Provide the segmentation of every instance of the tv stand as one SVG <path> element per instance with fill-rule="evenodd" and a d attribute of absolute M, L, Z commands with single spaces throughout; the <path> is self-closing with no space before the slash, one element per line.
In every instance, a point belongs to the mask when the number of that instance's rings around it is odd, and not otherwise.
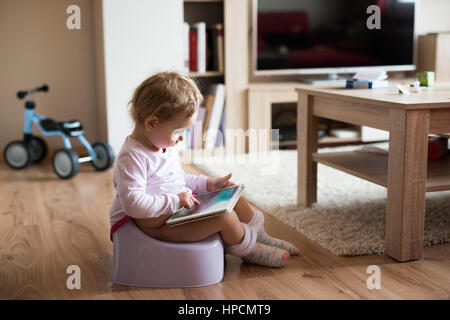
<path fill-rule="evenodd" d="M 327 75 L 327 78 L 300 78 L 299 82 L 311 84 L 317 86 L 338 87 L 345 87 L 346 83 L 346 79 L 343 79 L 339 77 L 337 73 L 332 73 Z"/>
<path fill-rule="evenodd" d="M 266 136 L 260 136 L 249 134 L 248 139 L 248 145 L 246 149 L 248 153 L 257 152 L 268 152 L 273 148 L 277 149 L 277 145 L 272 143 L 272 138 L 270 132 L 272 128 L 272 105 L 282 103 L 296 103 L 298 98 L 295 89 L 303 85 L 298 82 L 269 82 L 267 83 L 250 83 L 248 89 L 248 124 L 247 129 L 253 129 L 258 135 L 260 131 L 265 132 L 270 131 Z M 361 129 L 355 128 L 357 135 L 355 138 L 342 138 L 326 136 L 318 141 L 319 145 L 324 146 L 339 145 L 350 143 L 362 143 Z M 290 141 L 282 142 L 278 147 L 297 146 L 297 141 Z"/>

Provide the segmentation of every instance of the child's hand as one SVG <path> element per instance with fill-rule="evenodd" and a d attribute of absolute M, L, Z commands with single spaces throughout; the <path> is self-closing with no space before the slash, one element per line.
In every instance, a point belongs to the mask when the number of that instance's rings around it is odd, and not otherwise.
<path fill-rule="evenodd" d="M 236 184 L 228 180 L 233 176 L 230 172 L 229 174 L 223 177 L 213 178 L 209 178 L 207 181 L 207 191 L 216 191 L 225 188 L 230 187 L 235 185 Z"/>
<path fill-rule="evenodd" d="M 192 207 L 196 204 L 200 205 L 200 203 L 198 199 L 191 193 L 187 192 L 183 192 L 176 195 L 180 198 L 180 208 L 183 207 L 190 209 Z"/>

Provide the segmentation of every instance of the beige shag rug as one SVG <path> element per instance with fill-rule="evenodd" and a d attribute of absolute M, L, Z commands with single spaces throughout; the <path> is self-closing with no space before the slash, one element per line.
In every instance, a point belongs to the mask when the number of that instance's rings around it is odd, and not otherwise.
<path fill-rule="evenodd" d="M 339 256 L 350 256 L 384 253 L 386 200 L 387 194 L 386 188 L 323 165 L 318 164 L 318 201 L 312 208 L 296 209 L 297 173 L 297 150 L 279 150 L 252 155 L 246 154 L 231 157 L 214 156 L 192 159 L 193 164 L 207 174 L 214 177 L 225 175 L 232 172 L 232 182 L 245 184 L 246 188 L 242 196 L 282 222 L 290 226 L 306 237 Z M 450 191 L 427 193 L 424 242 L 425 247 L 450 241 Z M 319 152 L 329 152 L 353 150 L 362 148 L 351 146 L 334 148 L 320 149 Z M 387 144 L 379 144 L 375 146 L 387 149 Z"/>

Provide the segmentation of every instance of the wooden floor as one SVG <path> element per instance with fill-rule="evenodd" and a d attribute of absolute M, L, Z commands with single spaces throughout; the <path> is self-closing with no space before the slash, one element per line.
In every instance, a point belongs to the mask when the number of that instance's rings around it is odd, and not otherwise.
<path fill-rule="evenodd" d="M 0 162 L 0 299 L 214 299 L 450 299 L 450 243 L 424 248 L 424 260 L 405 263 L 399 263 L 383 255 L 351 257 L 338 257 L 300 235 L 293 229 L 279 222 L 266 213 L 266 231 L 271 235 L 281 237 L 294 243 L 301 251 L 301 257 L 291 257 L 286 267 L 279 269 L 268 268 L 244 263 L 238 258 L 227 255 L 224 280 L 216 285 L 197 288 L 181 289 L 161 289 L 130 287 L 111 283 L 112 244 L 109 238 L 109 223 L 108 210 L 113 195 L 112 170 L 100 173 L 93 170 L 89 164 L 83 164 L 77 177 L 68 181 L 59 180 L 53 172 L 49 163 L 33 166 L 21 171 L 13 171 Z M 71 265 L 78 265 L 81 270 L 81 290 L 69 290 L 66 286 L 67 277 L 66 268 Z M 378 265 L 381 270 L 381 289 L 368 290 L 366 280 L 371 275 L 365 272 L 370 265 Z M 194 166 L 183 166 L 187 172 L 200 173 Z"/>

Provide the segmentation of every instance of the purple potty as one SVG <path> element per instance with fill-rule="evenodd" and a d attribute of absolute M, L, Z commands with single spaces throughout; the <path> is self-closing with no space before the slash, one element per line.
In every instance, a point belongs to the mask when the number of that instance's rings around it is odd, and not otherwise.
<path fill-rule="evenodd" d="M 223 278 L 224 266 L 224 248 L 220 235 L 217 233 L 199 242 L 186 243 L 164 242 L 150 237 L 142 232 L 131 219 L 126 222 L 112 234 L 113 244 L 113 263 L 112 278 L 115 283 L 134 286 L 172 288 L 205 286 L 220 282 Z"/>

